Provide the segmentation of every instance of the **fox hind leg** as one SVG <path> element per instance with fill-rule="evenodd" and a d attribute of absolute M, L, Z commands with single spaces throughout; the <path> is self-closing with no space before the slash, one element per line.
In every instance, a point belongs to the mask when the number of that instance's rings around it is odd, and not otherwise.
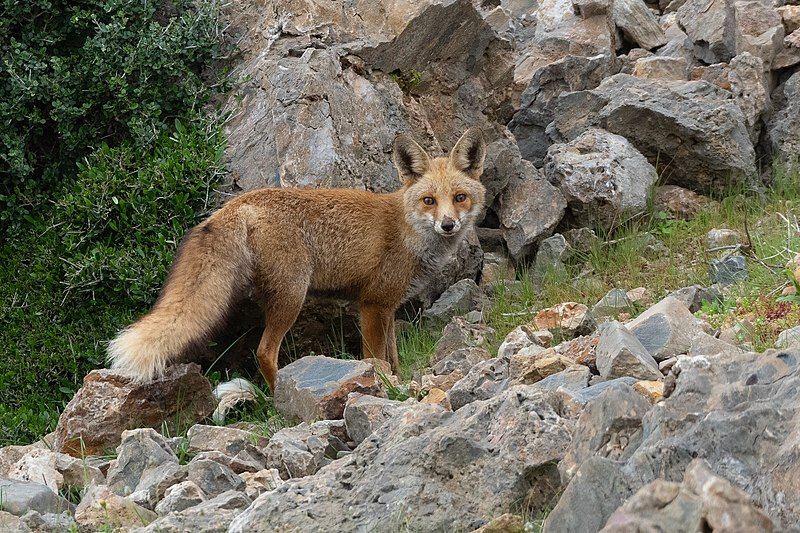
<path fill-rule="evenodd" d="M 399 368 L 394 327 L 394 309 L 380 304 L 373 304 L 362 302 L 360 306 L 362 335 L 362 358 L 372 357 L 390 362 L 393 372 L 397 373 Z"/>
<path fill-rule="evenodd" d="M 261 373 L 267 381 L 273 394 L 275 390 L 275 385 L 278 368 L 278 357 L 281 344 L 286 334 L 298 317 L 306 295 L 307 286 L 297 283 L 295 289 L 272 293 L 264 304 L 265 326 L 256 354 Z"/>

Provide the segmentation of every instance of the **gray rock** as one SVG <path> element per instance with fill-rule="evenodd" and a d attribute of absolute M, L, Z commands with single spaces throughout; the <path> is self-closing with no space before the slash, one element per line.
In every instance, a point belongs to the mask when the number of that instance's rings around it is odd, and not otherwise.
<path fill-rule="evenodd" d="M 534 245 L 550 235 L 555 227 L 562 219 L 566 205 L 563 195 L 545 179 L 535 174 L 524 179 L 513 179 L 500 197 L 500 208 L 498 213 L 504 238 L 511 256 L 518 261 L 528 255 Z"/>
<path fill-rule="evenodd" d="M 344 420 L 346 425 L 347 435 L 357 446 L 385 423 L 393 419 L 407 408 L 402 402 L 355 393 L 350 396 L 346 405 L 344 413 Z"/>
<path fill-rule="evenodd" d="M 597 456 L 617 461 L 626 461 L 642 442 L 642 419 L 651 407 L 650 403 L 630 386 L 623 385 L 606 389 L 598 398 L 589 403 L 580 415 L 571 444 L 564 458 L 559 465 L 563 481 L 568 482 L 588 458 Z"/>
<path fill-rule="evenodd" d="M 709 279 L 712 284 L 719 284 L 723 286 L 728 286 L 747 279 L 748 273 L 745 257 L 740 255 L 731 255 L 721 260 L 712 259 L 709 265 Z"/>
<path fill-rule="evenodd" d="M 602 326 L 598 345 L 596 349 L 596 364 L 601 376 L 611 379 L 621 377 L 629 376 L 647 380 L 656 380 L 662 377 L 657 364 L 646 348 L 642 344 L 625 326 L 618 322 L 612 322 Z"/>
<path fill-rule="evenodd" d="M 78 531 L 78 524 L 69 512 L 66 511 L 59 514 L 53 513 L 40 514 L 39 512 L 31 510 L 20 518 L 21 531 L 26 531 L 25 526 L 28 531 L 39 533 L 62 533 L 66 531 Z M 0 531 L 11 531 L 11 527 L 7 530 L 3 528 L 2 519 L 0 519 Z"/>
<path fill-rule="evenodd" d="M 670 296 L 684 303 L 691 313 L 695 313 L 701 309 L 704 303 L 717 303 L 722 301 L 722 295 L 718 287 L 713 285 L 705 288 L 699 285 L 694 285 L 675 290 Z"/>
<path fill-rule="evenodd" d="M 588 388 L 591 373 L 588 367 L 581 365 L 575 365 L 569 367 L 562 371 L 548 376 L 532 385 L 533 390 L 552 391 L 556 391 L 560 389 L 566 391 L 575 392 Z"/>
<path fill-rule="evenodd" d="M 735 26 L 735 15 L 731 1 L 718 2 L 708 5 L 699 0 L 686 0 L 677 12 L 679 22 L 688 36 L 693 41 L 695 56 L 706 64 L 712 64 L 730 61 L 736 54 L 736 39 L 735 32 L 731 31 Z"/>
<path fill-rule="evenodd" d="M 532 508 L 542 508 L 558 489 L 556 462 L 562 457 L 569 440 L 571 422 L 559 416 L 545 395 L 521 385 L 487 401 L 472 403 L 456 412 L 446 412 L 439 406 L 420 405 L 409 411 L 394 424 L 386 424 L 347 456 L 322 469 L 316 476 L 289 481 L 278 490 L 263 494 L 230 525 L 231 533 L 247 531 L 309 531 L 324 523 L 327 529 L 339 531 L 395 530 L 399 527 L 428 530 L 472 530 L 488 522 L 491 516 L 503 513 L 527 495 L 529 486 L 541 487 L 539 496 L 528 499 Z M 552 485 L 538 482 L 554 480 Z"/>
<path fill-rule="evenodd" d="M 130 529 L 136 527 L 145 526 L 157 518 L 156 513 L 138 505 L 128 498 L 120 496 L 111 491 L 109 487 L 102 485 L 93 485 L 88 490 L 75 510 L 75 518 L 80 530 L 93 531 L 109 530 L 113 531 Z"/>
<path fill-rule="evenodd" d="M 472 279 L 462 279 L 448 288 L 431 307 L 423 312 L 424 317 L 436 323 L 447 323 L 453 316 L 462 315 L 472 310 L 481 309 L 486 305 L 487 301 L 483 292 Z"/>
<path fill-rule="evenodd" d="M 536 278 L 540 278 L 553 271 L 561 272 L 565 272 L 565 263 L 571 256 L 573 251 L 564 237 L 557 233 L 552 236 L 542 240 L 538 247 L 535 258 L 534 266 L 532 274 Z"/>
<path fill-rule="evenodd" d="M 627 323 L 627 327 L 638 339 L 657 362 L 679 354 L 687 353 L 691 346 L 693 337 L 702 331 L 695 318 L 681 301 L 673 297 L 668 296 L 645 311 L 633 320 Z"/>
<path fill-rule="evenodd" d="M 650 50 L 665 45 L 668 41 L 656 18 L 642 0 L 613 0 L 611 10 L 611 18 L 616 27 L 622 31 L 630 40 L 638 44 L 641 48 Z"/>
<path fill-rule="evenodd" d="M 498 358 L 504 359 L 508 359 L 522 349 L 534 347 L 532 351 L 539 351 L 535 349 L 540 347 L 542 352 L 544 348 L 537 338 L 532 328 L 526 325 L 522 325 L 517 327 L 508 334 L 498 348 L 497 353 Z"/>
<path fill-rule="evenodd" d="M 572 140 L 591 127 L 599 127 L 616 134 L 625 136 L 657 169 L 669 182 L 702 192 L 711 190 L 726 191 L 733 184 L 749 182 L 756 173 L 754 149 L 750 140 L 745 117 L 740 108 L 731 101 L 728 92 L 704 81 L 663 83 L 658 80 L 647 80 L 623 74 L 617 74 L 603 81 L 596 89 L 562 94 L 558 100 L 554 121 L 547 131 L 560 139 Z"/>
<path fill-rule="evenodd" d="M 187 480 L 194 482 L 207 497 L 213 498 L 227 491 L 243 491 L 245 487 L 244 481 L 232 470 L 228 467 L 224 465 L 210 460 L 194 458 L 187 466 Z"/>
<path fill-rule="evenodd" d="M 631 387 L 638 381 L 637 378 L 629 377 L 625 377 L 608 380 L 599 376 L 592 375 L 589 383 L 590 387 L 580 389 L 566 390 L 567 394 L 563 396 L 570 401 L 569 403 L 578 407 L 584 407 L 598 398 L 609 389 Z"/>
<path fill-rule="evenodd" d="M 742 243 L 742 234 L 737 230 L 725 228 L 712 228 L 706 235 L 706 245 L 709 249 L 725 247 L 726 246 L 734 246 Z"/>
<path fill-rule="evenodd" d="M 687 81 L 687 60 L 683 57 L 675 57 L 664 54 L 658 54 L 660 55 L 641 58 L 636 61 L 632 70 L 632 74 L 637 77 L 649 79 L 657 79 L 673 81 Z"/>
<path fill-rule="evenodd" d="M 16 516 L 21 516 L 31 510 L 41 513 L 54 513 L 58 514 L 64 511 L 71 511 L 75 508 L 70 502 L 56 494 L 45 485 L 34 483 L 0 478 L 0 494 L 2 502 L 2 510 Z"/>
<path fill-rule="evenodd" d="M 624 222 L 646 209 L 649 191 L 658 178 L 656 170 L 638 150 L 623 137 L 597 128 L 590 128 L 566 144 L 555 144 L 550 147 L 545 162 L 545 175 L 550 182 L 558 187 L 565 196 L 570 213 L 580 225 L 600 225 L 607 229 Z"/>
<path fill-rule="evenodd" d="M 778 51 L 782 49 L 785 32 L 780 14 L 770 5 L 755 1 L 737 1 L 733 3 L 733 7 L 736 24 L 735 33 L 736 55 L 746 52 L 762 60 L 765 70 L 769 70 Z"/>
<path fill-rule="evenodd" d="M 589 252 L 600 243 L 600 239 L 592 229 L 583 227 L 584 228 L 576 228 L 568 230 L 563 235 L 572 248 L 580 252 Z"/>
<path fill-rule="evenodd" d="M 459 370 L 465 376 L 472 367 L 481 362 L 490 358 L 490 355 L 484 348 L 470 347 L 468 348 L 462 348 L 454 351 L 444 358 L 436 362 L 432 368 L 434 375 L 446 375 Z"/>
<path fill-rule="evenodd" d="M 187 480 L 174 485 L 168 488 L 165 493 L 163 499 L 156 505 L 155 510 L 160 516 L 182 511 L 188 508 L 196 506 L 206 500 L 206 496 L 200 487 L 193 481 Z"/>
<path fill-rule="evenodd" d="M 266 464 L 266 459 L 261 451 L 255 449 L 250 450 L 243 450 L 239 452 L 234 456 L 227 455 L 218 451 L 207 451 L 198 453 L 194 458 L 208 460 L 216 462 L 226 466 L 238 474 L 245 472 L 256 472 L 265 468 Z"/>
<path fill-rule="evenodd" d="M 800 326 L 796 326 L 785 330 L 780 333 L 775 343 L 775 347 L 780 349 L 791 348 L 796 348 L 800 347 Z"/>
<path fill-rule="evenodd" d="M 379 396 L 385 396 L 381 382 L 375 372 L 374 366 L 364 361 L 336 359 L 322 356 L 305 356 L 278 370 L 274 397 L 275 407 L 287 420 L 300 420 L 311 423 L 317 420 L 334 419 L 341 419 L 348 394 L 353 391 Z"/>
<path fill-rule="evenodd" d="M 186 435 L 188 442 L 188 452 L 193 453 L 212 451 L 218 451 L 233 456 L 244 450 L 251 450 L 259 446 L 264 446 L 268 442 L 268 438 L 241 429 L 230 427 L 196 424 L 189 429 Z"/>
<path fill-rule="evenodd" d="M 630 312 L 633 308 L 633 304 L 628 297 L 626 290 L 619 288 L 614 288 L 601 298 L 591 309 L 592 314 L 596 319 L 600 319 L 608 317 L 615 318 L 622 312 Z"/>
<path fill-rule="evenodd" d="M 5 531 L 22 533 L 26 533 L 31 530 L 25 526 L 22 526 L 20 518 L 10 513 L 0 510 L 0 530 Z"/>
<path fill-rule="evenodd" d="M 310 425 L 305 423 L 292 427 L 282 429 L 273 435 L 264 451 L 267 458 L 267 467 L 278 469 L 282 477 L 287 479 L 312 475 L 335 458 L 338 451 L 343 450 L 349 450 L 345 443 L 348 439 L 344 420 L 323 420 Z"/>
<path fill-rule="evenodd" d="M 766 130 L 770 148 L 772 153 L 784 165 L 795 168 L 798 162 L 798 153 L 800 153 L 800 127 L 796 118 L 800 113 L 800 73 L 795 73 L 785 82 L 773 91 L 772 98 L 775 109 L 767 123 Z"/>
<path fill-rule="evenodd" d="M 448 397 L 453 410 L 455 411 L 468 404 L 477 400 L 486 400 L 493 397 L 506 389 L 509 385 L 509 363 L 508 359 L 498 357 L 484 361 L 474 366 L 467 375 L 453 385 L 448 392 Z"/>
<path fill-rule="evenodd" d="M 233 519 L 251 504 L 251 500 L 245 494 L 235 491 L 227 491 L 216 497 L 184 510 L 166 515 L 151 523 L 147 527 L 133 530 L 137 533 L 183 533 L 189 531 L 196 533 L 225 533 Z"/>
<path fill-rule="evenodd" d="M 730 70 L 728 77 L 735 102 L 742 111 L 745 117 L 751 140 L 754 145 L 759 142 L 763 123 L 762 118 L 771 108 L 767 81 L 764 74 L 766 63 L 762 58 L 744 51 L 730 61 Z"/>
<path fill-rule="evenodd" d="M 449 356 L 456 351 L 465 348 L 477 348 L 488 349 L 494 340 L 496 333 L 494 329 L 484 324 L 473 324 L 460 317 L 453 317 L 449 323 L 443 328 L 442 335 L 437 342 L 432 362 L 435 364 Z"/>
<path fill-rule="evenodd" d="M 743 351 L 738 347 L 730 344 L 718 338 L 712 336 L 706 333 L 699 333 L 693 338 L 691 346 L 687 354 L 692 357 L 697 356 L 703 356 L 714 355 L 722 353 L 740 353 Z M 663 373 L 663 369 L 660 365 L 659 367 Z"/>

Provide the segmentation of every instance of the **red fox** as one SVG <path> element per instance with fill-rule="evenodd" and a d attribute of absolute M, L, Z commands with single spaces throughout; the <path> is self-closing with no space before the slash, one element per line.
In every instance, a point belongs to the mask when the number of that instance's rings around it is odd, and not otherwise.
<path fill-rule="evenodd" d="M 307 294 L 316 291 L 341 293 L 360 305 L 363 356 L 388 360 L 396 374 L 399 368 L 393 317 L 401 303 L 425 287 L 428 278 L 453 254 L 465 231 L 475 223 L 484 206 L 485 188 L 480 182 L 486 151 L 482 130 L 472 127 L 463 134 L 447 157 L 432 158 L 409 135 L 399 135 L 394 142 L 392 158 L 404 186 L 398 191 L 384 194 L 348 189 L 261 189 L 237 196 L 186 234 L 154 307 L 110 342 L 107 353 L 113 368 L 139 382 L 147 381 L 162 374 L 167 363 L 189 354 L 192 349 L 202 345 L 223 322 L 229 310 L 249 287 L 254 290 L 265 314 L 265 328 L 256 353 L 261 372 L 274 391 L 280 344 L 297 318 Z"/>

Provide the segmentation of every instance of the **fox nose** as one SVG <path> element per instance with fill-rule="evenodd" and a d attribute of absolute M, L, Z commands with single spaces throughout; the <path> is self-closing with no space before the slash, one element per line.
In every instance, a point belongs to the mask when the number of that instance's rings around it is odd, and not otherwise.
<path fill-rule="evenodd" d="M 443 230 L 448 232 L 452 231 L 455 227 L 455 221 L 448 217 L 446 217 L 442 220 L 441 227 Z"/>

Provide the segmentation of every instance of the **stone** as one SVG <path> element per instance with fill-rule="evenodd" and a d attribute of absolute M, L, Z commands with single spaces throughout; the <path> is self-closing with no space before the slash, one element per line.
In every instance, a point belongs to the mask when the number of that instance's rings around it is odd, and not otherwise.
<path fill-rule="evenodd" d="M 344 412 L 344 419 L 348 436 L 357 446 L 385 423 L 402 413 L 407 407 L 402 402 L 356 393 L 352 393 L 348 399 Z"/>
<path fill-rule="evenodd" d="M 187 476 L 185 469 L 179 465 L 179 461 L 164 437 L 151 428 L 145 428 L 122 432 L 122 441 L 117 449 L 117 458 L 111 461 L 107 475 L 107 484 L 109 489 L 118 495 L 128 497 L 133 503 L 152 509 L 164 494 L 169 486 L 183 480 Z"/>
<path fill-rule="evenodd" d="M 323 420 L 309 425 L 304 422 L 297 426 L 281 429 L 271 437 L 270 441 L 264 450 L 269 468 L 276 468 L 285 479 L 312 475 L 335 458 L 338 451 L 349 450 L 345 443 L 347 439 L 346 426 L 344 420 Z"/>
<path fill-rule="evenodd" d="M 279 413 L 289 420 L 300 420 L 310 423 L 318 420 L 341 419 L 349 392 L 357 392 L 385 397 L 385 392 L 373 366 L 362 361 L 336 359 L 323 356 L 305 356 L 278 370 L 274 398 L 275 406 Z"/>
<path fill-rule="evenodd" d="M 633 389 L 638 393 L 645 397 L 651 404 L 655 404 L 664 398 L 664 385 L 663 381 L 657 380 L 643 380 L 634 384 Z"/>
<path fill-rule="evenodd" d="M 188 442 L 188 452 L 193 453 L 216 451 L 235 457 L 239 452 L 265 446 L 269 442 L 267 438 L 251 432 L 231 427 L 196 424 L 189 429 L 186 435 Z"/>
<path fill-rule="evenodd" d="M 516 274 L 514 267 L 510 260 L 506 255 L 496 252 L 485 252 L 483 266 L 481 272 L 481 287 L 503 280 L 515 280 Z"/>
<path fill-rule="evenodd" d="M 654 209 L 668 213 L 678 219 L 685 220 L 691 220 L 699 213 L 707 208 L 712 202 L 708 197 L 700 195 L 695 192 L 685 188 L 673 185 L 663 185 L 656 187 L 653 201 Z"/>
<path fill-rule="evenodd" d="M 556 391 L 560 389 L 575 392 L 587 388 L 591 374 L 590 370 L 586 366 L 580 365 L 572 365 L 557 373 L 548 376 L 534 384 L 535 390 L 541 390 Z"/>
<path fill-rule="evenodd" d="M 512 257 L 518 261 L 527 256 L 534 245 L 550 235 L 555 227 L 561 220 L 564 214 L 566 202 L 562 194 L 546 180 L 538 176 L 513 180 L 500 196 L 500 209 L 498 213 L 505 242 Z"/>
<path fill-rule="evenodd" d="M 502 358 L 494 358 L 482 362 L 474 366 L 466 376 L 452 386 L 448 393 L 451 408 L 455 411 L 468 404 L 478 400 L 488 400 L 507 388 L 509 384 L 509 360 Z"/>
<path fill-rule="evenodd" d="M 230 456 L 218 451 L 207 451 L 198 453 L 194 458 L 213 461 L 229 468 L 234 472 L 238 474 L 245 472 L 255 472 L 264 469 L 266 465 L 266 460 L 262 452 L 254 449 L 239 451 L 235 456 Z"/>
<path fill-rule="evenodd" d="M 155 507 L 155 511 L 158 515 L 163 516 L 175 512 L 179 512 L 199 504 L 206 500 L 206 495 L 194 481 L 187 480 L 173 485 L 166 489 L 163 497 Z"/>
<path fill-rule="evenodd" d="M 421 385 L 421 391 L 425 392 L 435 388 L 437 388 L 445 392 L 449 390 L 454 384 L 464 377 L 465 373 L 458 369 L 448 374 L 441 374 L 437 375 L 431 374 L 426 374 L 422 376 Z M 489 359 L 488 358 L 482 358 L 481 360 Z"/>
<path fill-rule="evenodd" d="M 592 229 L 583 227 L 584 228 L 573 228 L 563 233 L 565 238 L 572 248 L 580 252 L 589 252 L 600 244 L 600 239 Z"/>
<path fill-rule="evenodd" d="M 609 11 L 612 3 L 610 0 L 572 0 L 573 9 L 576 13 L 580 14 L 581 18 L 586 19 L 598 15 L 603 15 Z"/>
<path fill-rule="evenodd" d="M 591 333 L 596 328 L 596 323 L 587 306 L 574 302 L 564 302 L 553 307 L 542 310 L 537 313 L 533 319 L 533 323 L 537 329 L 559 329 L 563 337 L 567 338 Z"/>
<path fill-rule="evenodd" d="M 800 5 L 786 5 L 775 8 L 781 17 L 784 27 L 786 36 L 792 33 L 800 27 Z"/>
<path fill-rule="evenodd" d="M 709 279 L 712 284 L 719 284 L 723 286 L 728 286 L 747 279 L 748 273 L 745 257 L 741 255 L 730 255 L 721 260 L 712 259 L 709 264 Z"/>
<path fill-rule="evenodd" d="M 626 292 L 626 296 L 632 303 L 642 305 L 648 305 L 652 300 L 652 294 L 647 288 L 643 287 L 637 287 L 639 288 L 632 289 Z"/>
<path fill-rule="evenodd" d="M 35 448 L 29 451 L 12 466 L 8 474 L 8 478 L 23 481 L 28 481 L 36 483 L 43 483 L 55 492 L 66 486 L 77 488 L 84 488 L 92 484 L 102 484 L 106 479 L 98 468 L 88 464 L 84 461 L 65 454 L 50 451 L 46 449 Z"/>
<path fill-rule="evenodd" d="M 508 359 L 521 350 L 532 346 L 539 347 L 543 351 L 544 347 L 540 340 L 534 337 L 534 332 L 528 325 L 523 325 L 517 327 L 508 334 L 498 348 L 497 353 L 497 357 Z"/>
<path fill-rule="evenodd" d="M 523 518 L 518 515 L 509 513 L 505 513 L 483 526 L 482 526 L 471 533 L 525 533 L 524 521 Z"/>
<path fill-rule="evenodd" d="M 637 60 L 633 68 L 632 75 L 636 77 L 647 79 L 659 79 L 673 81 L 686 81 L 688 68 L 686 59 L 682 57 L 660 56 L 652 56 L 643 58 Z"/>
<path fill-rule="evenodd" d="M 796 118 L 800 112 L 800 73 L 795 73 L 773 91 L 772 98 L 774 105 L 774 111 L 767 123 L 766 129 L 771 152 L 781 163 L 793 169 L 799 160 L 797 155 L 800 151 L 800 130 Z"/>
<path fill-rule="evenodd" d="M 464 376 L 474 366 L 480 362 L 490 358 L 490 354 L 484 348 L 469 347 L 471 348 L 462 348 L 454 351 L 444 358 L 437 361 L 432 368 L 434 375 L 440 376 L 458 373 Z"/>
<path fill-rule="evenodd" d="M 64 511 L 71 511 L 75 508 L 71 503 L 54 492 L 44 484 L 0 478 L 0 495 L 2 495 L 2 511 L 9 513 L 16 516 L 21 516 L 31 510 L 41 513 L 60 513 Z"/>
<path fill-rule="evenodd" d="M 671 369 L 675 364 L 678 360 L 678 357 L 672 357 L 659 363 L 659 370 L 665 375 L 669 373 Z"/>
<path fill-rule="evenodd" d="M 244 494 L 236 491 L 228 491 L 214 498 L 209 499 L 195 506 L 163 516 L 144 528 L 135 530 L 139 533 L 183 533 L 189 531 L 196 533 L 223 533 L 227 531 L 229 525 L 234 519 L 239 514 L 253 501 Z"/>
<path fill-rule="evenodd" d="M 452 411 L 452 406 L 450 405 L 447 392 L 439 388 L 433 388 L 429 389 L 426 395 L 420 401 L 420 403 L 427 404 L 437 405 L 448 411 Z"/>
<path fill-rule="evenodd" d="M 535 258 L 533 273 L 533 277 L 536 279 L 544 278 L 548 273 L 565 271 L 565 262 L 572 256 L 573 251 L 565 239 L 561 234 L 556 233 L 552 236 L 542 240 L 538 247 Z"/>
<path fill-rule="evenodd" d="M 648 80 L 623 74 L 617 74 L 606 79 L 596 89 L 561 94 L 558 99 L 554 121 L 548 130 L 554 137 L 568 141 L 577 137 L 589 128 L 598 127 L 618 135 L 622 135 L 653 164 L 669 184 L 679 185 L 700 192 L 729 190 L 732 185 L 749 183 L 756 174 L 754 149 L 749 136 L 746 119 L 740 108 L 730 100 L 728 92 L 705 82 L 664 82 L 660 80 Z"/>
<path fill-rule="evenodd" d="M 735 34 L 736 55 L 746 52 L 762 60 L 764 70 L 770 70 L 775 55 L 782 47 L 785 34 L 781 16 L 771 5 L 764 4 L 756 0 L 750 1 L 735 1 L 733 5 L 734 17 L 736 23 Z"/>
<path fill-rule="evenodd" d="M 531 356 L 519 354 L 512 356 L 509 365 L 509 378 L 512 384 L 532 384 L 564 370 L 573 363 L 562 356 L 555 355 L 553 351 L 553 355 L 538 354 Z"/>
<path fill-rule="evenodd" d="M 265 469 L 255 473 L 247 472 L 240 474 L 245 484 L 245 492 L 249 498 L 253 500 L 265 492 L 274 490 L 282 486 L 284 482 L 281 478 L 277 469 L 272 468 L 270 469 Z"/>
<path fill-rule="evenodd" d="M 626 325 L 657 362 L 686 352 L 691 348 L 693 338 L 702 331 L 695 319 L 684 303 L 674 297 L 668 296 L 645 311 Z"/>
<path fill-rule="evenodd" d="M 704 459 L 696 459 L 687 467 L 683 483 L 656 480 L 641 488 L 610 516 L 602 532 L 675 530 L 686 531 L 698 531 L 703 529 L 720 530 L 731 528 L 742 531 L 774 531 L 774 524 L 765 513 L 754 505 L 748 495 L 725 479 L 713 474 Z"/>
<path fill-rule="evenodd" d="M 14 465 L 16 463 L 31 451 L 36 449 L 45 448 L 44 446 L 37 444 L 31 444 L 22 446 L 16 445 L 12 445 L 0 447 L 0 478 L 4 478 L 8 477 L 10 471 Z"/>
<path fill-rule="evenodd" d="M 691 313 L 696 313 L 702 308 L 704 303 L 717 303 L 722 301 L 722 295 L 720 291 L 716 286 L 704 287 L 697 285 L 693 285 L 676 290 L 670 296 L 684 303 Z"/>
<path fill-rule="evenodd" d="M 368 531 L 390 528 L 400 508 L 405 527 L 424 530 L 471 531 L 488 523 L 490 518 L 510 511 L 515 502 L 528 501 L 533 509 L 542 509 L 559 489 L 556 465 L 570 440 L 571 422 L 559 416 L 545 394 L 520 385 L 486 401 L 478 401 L 451 413 L 437 406 L 422 404 L 408 411 L 393 424 L 385 425 L 348 455 L 324 468 L 313 477 L 290 480 L 278 490 L 263 494 L 230 525 L 230 532 L 292 530 L 312 530 L 323 523 L 329 530 Z M 538 495 L 528 494 L 531 485 L 541 488 Z"/>
<path fill-rule="evenodd" d="M 591 309 L 592 316 L 598 319 L 611 317 L 616 318 L 622 312 L 630 312 L 633 308 L 633 304 L 628 297 L 626 290 L 619 288 L 614 288 L 604 295 Z"/>
<path fill-rule="evenodd" d="M 780 332 L 775 343 L 775 347 L 782 349 L 800 347 L 800 326 L 796 326 Z"/>
<path fill-rule="evenodd" d="M 465 348 L 477 348 L 488 349 L 494 340 L 496 333 L 494 329 L 484 324 L 473 324 L 460 317 L 453 317 L 449 323 L 443 328 L 442 335 L 437 342 L 432 360 L 431 362 L 435 364 L 449 356 L 456 351 Z"/>
<path fill-rule="evenodd" d="M 649 191 L 658 178 L 656 170 L 634 146 L 623 137 L 597 128 L 589 128 L 566 144 L 555 144 L 549 147 L 543 171 L 550 183 L 557 186 L 566 199 L 569 212 L 578 225 L 600 225 L 607 229 L 640 213 L 646 208 Z"/>
<path fill-rule="evenodd" d="M 136 504 L 131 500 L 115 494 L 109 487 L 102 485 L 91 486 L 75 510 L 75 519 L 81 529 L 96 531 L 110 528 L 113 530 L 145 526 L 157 518 L 156 513 Z"/>
<path fill-rule="evenodd" d="M 187 472 L 187 480 L 195 483 L 206 497 L 213 498 L 228 491 L 240 491 L 244 490 L 244 483 L 240 477 L 230 468 L 217 462 L 201 458 L 196 457 L 188 463 L 186 468 Z"/>
<path fill-rule="evenodd" d="M 216 404 L 208 381 L 201 372 L 200 366 L 194 363 L 169 366 L 163 377 L 140 385 L 107 369 L 91 371 L 84 379 L 83 386 L 67 405 L 59 418 L 54 444 L 54 450 L 77 457 L 102 454 L 114 449 L 119 443 L 124 430 L 140 427 L 160 428 L 164 423 L 172 431 L 203 419 L 213 412 Z"/>
<path fill-rule="evenodd" d="M 25 532 L 29 531 L 39 533 L 62 533 L 66 531 L 79 531 L 78 524 L 69 512 L 65 511 L 59 514 L 55 513 L 48 513 L 42 514 L 33 510 L 28 512 L 19 519 L 19 529 L 5 528 L 1 516 L 0 519 L 0 531 L 16 531 Z M 5 514 L 0 511 L 0 515 Z"/>
<path fill-rule="evenodd" d="M 743 51 L 730 61 L 730 69 L 728 77 L 735 102 L 744 114 L 751 141 L 756 145 L 759 141 L 763 122 L 762 118 L 770 109 L 770 99 L 767 89 L 767 83 L 764 77 L 764 61 L 759 57 Z"/>
<path fill-rule="evenodd" d="M 472 279 L 464 279 L 457 282 L 448 288 L 431 307 L 423 312 L 424 317 L 436 323 L 447 323 L 453 316 L 462 315 L 472 310 L 481 309 L 486 305 L 486 299 L 484 293 Z"/>
<path fill-rule="evenodd" d="M 610 389 L 632 387 L 638 380 L 630 376 L 613 379 L 607 379 L 596 375 L 592 375 L 586 388 L 566 389 L 559 391 L 561 394 L 562 405 L 567 405 L 572 407 L 571 411 L 578 415 L 582 412 L 584 407 L 598 398 L 606 391 Z"/>
<path fill-rule="evenodd" d="M 614 24 L 629 40 L 638 44 L 641 48 L 649 50 L 665 45 L 668 41 L 656 18 L 642 0 L 613 0 L 611 8 L 611 18 Z"/>
<path fill-rule="evenodd" d="M 736 54 L 736 36 L 733 30 L 736 26 L 734 10 L 730 1 L 718 2 L 711 4 L 705 3 L 701 0 L 686 0 L 677 11 L 678 21 L 694 44 L 694 53 L 699 60 L 707 64 L 729 62 Z"/>
<path fill-rule="evenodd" d="M 601 376 L 610 379 L 628 376 L 644 379 L 658 380 L 662 377 L 656 362 L 639 340 L 625 326 L 618 322 L 610 322 L 601 328 L 599 342 L 596 349 L 597 367 Z"/>
<path fill-rule="evenodd" d="M 0 510 L 0 530 L 7 531 L 20 531 L 21 527 L 21 522 L 20 518 L 10 513 Z"/>

